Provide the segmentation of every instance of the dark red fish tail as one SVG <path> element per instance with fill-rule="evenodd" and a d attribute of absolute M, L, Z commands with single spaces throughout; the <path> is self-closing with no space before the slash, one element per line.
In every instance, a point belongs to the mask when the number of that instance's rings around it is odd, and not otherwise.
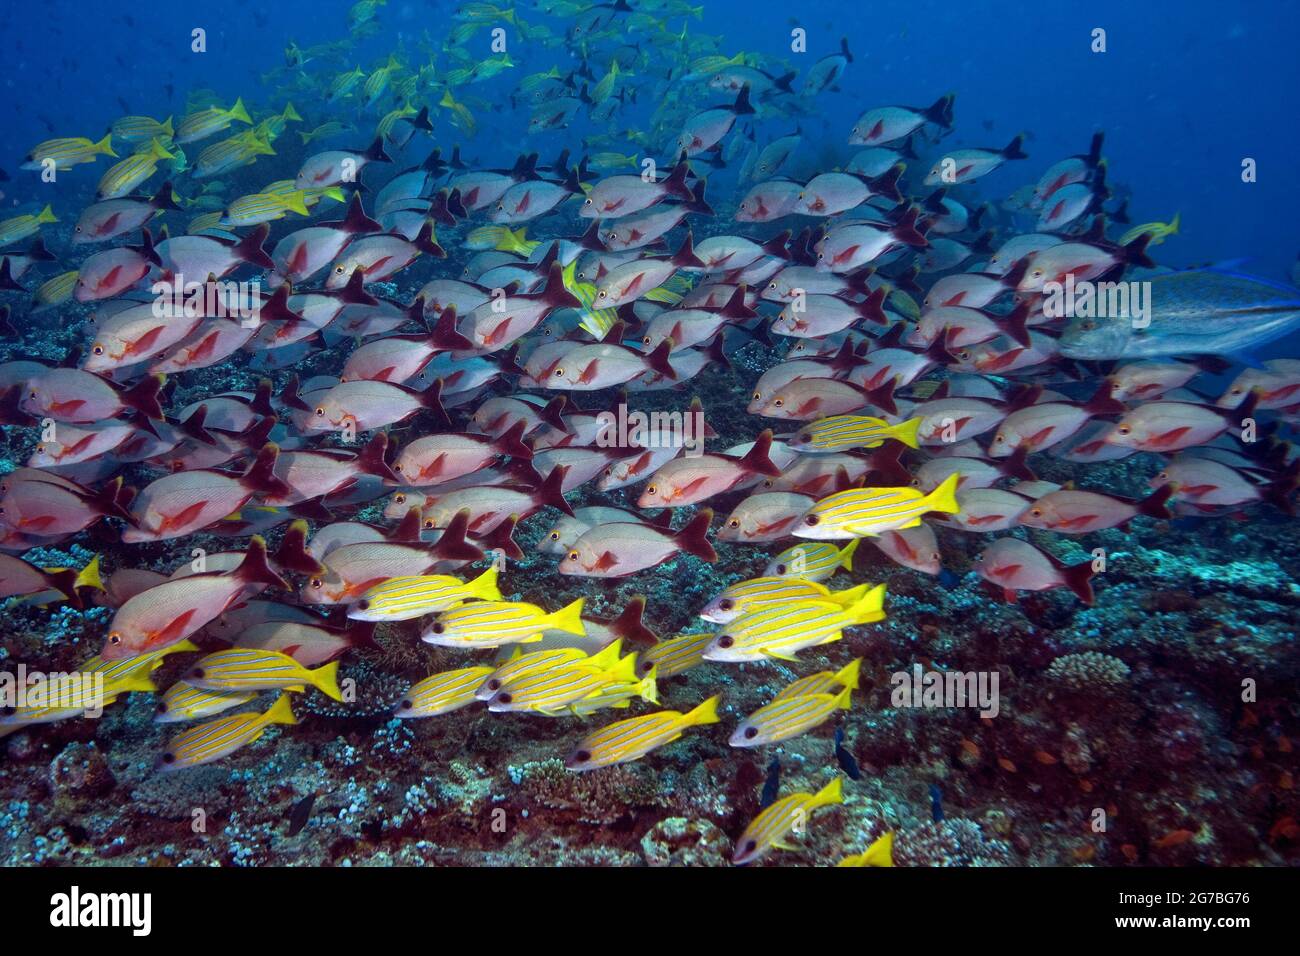
<path fill-rule="evenodd" d="M 702 401 L 698 395 L 693 396 L 689 405 L 687 415 L 693 421 L 697 421 L 701 423 L 703 427 L 702 434 L 704 438 L 717 438 L 717 434 L 704 418 L 704 409 Z"/>
<path fill-rule="evenodd" d="M 449 306 L 441 312 L 430 331 L 430 335 L 427 344 L 437 350 L 445 351 L 470 350 L 474 348 L 473 342 L 457 330 L 458 315 L 454 306 Z M 424 308 L 423 298 L 416 298 L 422 312 Z"/>
<path fill-rule="evenodd" d="M 208 445 L 216 445 L 216 440 L 205 427 L 206 418 L 208 409 L 206 404 L 201 404 L 191 415 L 178 425 L 179 430 L 189 437 Z"/>
<path fill-rule="evenodd" d="M 1091 398 L 1082 406 L 1082 410 L 1093 416 L 1119 415 L 1128 411 L 1127 406 L 1111 396 L 1113 385 L 1108 382 L 1103 382 Z"/>
<path fill-rule="evenodd" d="M 1172 513 L 1167 505 L 1173 493 L 1173 485 L 1166 484 L 1138 503 L 1138 513 L 1145 516 L 1161 520 L 1167 520 L 1173 517 Z"/>
<path fill-rule="evenodd" d="M 673 542 L 679 549 L 708 563 L 717 562 L 718 555 L 706 537 L 713 517 L 713 511 L 709 508 L 703 508 L 672 538 Z"/>
<path fill-rule="evenodd" d="M 447 254 L 434 238 L 434 222 L 431 218 L 424 221 L 414 241 L 413 245 L 423 253 L 435 258 L 446 258 Z"/>
<path fill-rule="evenodd" d="M 883 410 L 887 414 L 896 415 L 898 410 L 894 395 L 897 380 L 891 378 L 883 384 L 873 389 L 863 389 L 862 394 L 873 407 Z"/>
<path fill-rule="evenodd" d="M 576 245 L 586 250 L 591 251 L 605 252 L 606 248 L 600 237 L 600 230 L 601 224 L 600 220 L 593 220 L 580 237 L 574 241 Z"/>
<path fill-rule="evenodd" d="M 364 210 L 359 192 L 354 192 L 343 220 L 323 223 L 321 225 L 352 234 L 376 232 L 382 231 L 380 224 L 366 214 Z"/>
<path fill-rule="evenodd" d="M 714 337 L 705 350 L 706 355 L 710 361 L 726 369 L 731 369 L 732 365 L 726 353 L 724 332 L 720 330 Z"/>
<path fill-rule="evenodd" d="M 437 378 L 425 391 L 415 393 L 418 397 L 422 406 L 431 411 L 442 427 L 451 427 L 451 420 L 441 400 L 443 385 L 442 378 Z"/>
<path fill-rule="evenodd" d="M 304 518 L 294 521 L 286 531 L 273 558 L 275 565 L 287 571 L 316 576 L 325 573 L 325 567 L 307 549 L 308 523 Z"/>
<path fill-rule="evenodd" d="M 950 93 L 941 97 L 922 113 L 928 122 L 948 128 L 953 126 L 953 107 L 956 95 Z"/>
<path fill-rule="evenodd" d="M 897 163 L 878 177 L 865 180 L 868 186 L 873 194 L 880 195 L 899 203 L 903 202 L 903 197 L 898 187 L 899 180 L 905 168 L 904 163 Z"/>
<path fill-rule="evenodd" d="M 246 584 L 259 584 L 289 590 L 290 586 L 281 576 L 274 571 L 268 562 L 268 556 L 265 540 L 260 536 L 256 535 L 251 538 L 245 551 L 245 557 L 238 567 L 231 573 L 240 581 Z"/>
<path fill-rule="evenodd" d="M 365 160 L 373 162 L 391 162 L 391 159 L 384 149 L 382 136 L 377 136 L 370 145 L 361 155 Z"/>
<path fill-rule="evenodd" d="M 269 224 L 263 223 L 237 242 L 231 249 L 234 256 L 241 261 L 262 269 L 271 270 L 275 268 L 275 264 L 265 250 L 264 245 L 269 235 L 270 229 Z"/>
<path fill-rule="evenodd" d="M 926 358 L 937 365 L 946 366 L 956 361 L 946 347 L 946 339 L 943 337 L 937 337 L 922 353 Z"/>
<path fill-rule="evenodd" d="M 67 602 L 77 609 L 84 608 L 84 602 L 77 590 L 76 583 L 79 571 L 72 569 L 63 569 L 61 570 L 44 572 L 46 582 L 49 588 L 62 594 Z"/>
<path fill-rule="evenodd" d="M 867 299 L 857 307 L 859 316 L 881 325 L 888 325 L 889 323 L 883 307 L 887 294 L 886 289 L 882 286 L 871 292 Z"/>
<path fill-rule="evenodd" d="M 521 418 L 505 432 L 496 442 L 494 447 L 497 452 L 508 457 L 529 460 L 533 457 L 533 449 L 522 441 L 525 430 L 525 423 Z"/>
<path fill-rule="evenodd" d="M 755 110 L 751 102 L 749 92 L 749 85 L 745 83 L 742 87 L 734 103 L 730 110 L 737 115 L 747 115 L 754 114 Z"/>
<path fill-rule="evenodd" d="M 647 366 L 657 373 L 671 380 L 677 380 L 677 374 L 671 365 L 670 358 L 673 343 L 671 338 L 665 338 L 645 359 Z"/>
<path fill-rule="evenodd" d="M 1297 512 L 1293 498 L 1296 491 L 1300 486 L 1300 459 L 1277 477 L 1261 488 L 1261 493 L 1264 500 L 1270 503 L 1286 514 L 1293 515 Z"/>
<path fill-rule="evenodd" d="M 658 643 L 658 636 L 642 623 L 646 600 L 643 595 L 637 595 L 632 597 L 623 610 L 608 626 L 612 633 L 626 641 L 652 646 Z"/>
<path fill-rule="evenodd" d="M 176 211 L 182 209 L 177 200 L 177 195 L 170 180 L 163 183 L 149 201 L 149 205 L 158 210 L 171 210 Z"/>
<path fill-rule="evenodd" d="M 543 476 L 539 473 L 529 460 L 521 459 L 511 459 L 504 470 L 506 475 L 509 479 L 509 483 L 531 490 L 539 488 L 544 480 Z"/>
<path fill-rule="evenodd" d="M 324 502 L 325 496 L 320 496 L 287 506 L 286 511 L 296 519 L 301 518 L 328 524 L 334 520 L 334 515 L 326 506 Z"/>
<path fill-rule="evenodd" d="M 1014 264 L 1010 270 L 1001 278 L 1001 282 L 1004 287 L 1008 289 L 1015 289 L 1023 279 L 1028 269 L 1030 262 L 1030 256 L 1024 256 Z"/>
<path fill-rule="evenodd" d="M 695 184 L 694 190 L 690 190 L 691 198 L 683 202 L 682 208 L 689 212 L 710 216 L 714 214 L 714 210 L 705 199 L 706 180 L 702 178 Z"/>
<path fill-rule="evenodd" d="M 728 319 L 741 320 L 755 317 L 758 313 L 744 303 L 748 289 L 747 285 L 741 284 L 735 290 L 724 306 L 719 311 L 719 315 Z"/>
<path fill-rule="evenodd" d="M 258 306 L 258 318 L 262 321 L 276 321 L 299 322 L 304 321 L 303 316 L 290 310 L 287 303 L 291 291 L 289 284 L 285 283 L 278 287 L 269 298 L 262 301 Z"/>
<path fill-rule="evenodd" d="M 240 479 L 240 483 L 247 489 L 259 494 L 285 495 L 290 491 L 289 487 L 273 473 L 280 449 L 276 444 L 269 442 L 261 447 L 253 463 Z"/>
<path fill-rule="evenodd" d="M 4 290 L 26 292 L 26 288 L 15 280 L 12 275 L 12 269 L 10 261 L 8 257 L 4 257 L 0 262 L 0 290 Z"/>
<path fill-rule="evenodd" d="M 918 227 L 919 207 L 910 206 L 898 223 L 894 225 L 890 231 L 891 236 L 898 241 L 916 248 L 928 248 L 929 244 L 922 230 Z"/>
<path fill-rule="evenodd" d="M 563 481 L 568 471 L 568 466 L 556 465 L 536 490 L 534 496 L 536 502 L 540 505 L 548 505 L 556 508 L 573 518 L 574 513 L 571 507 L 564 497 L 563 490 Z"/>
<path fill-rule="evenodd" d="M 1027 300 L 1016 305 L 1012 312 L 1004 316 L 992 316 L 995 323 L 1002 331 L 1023 347 L 1028 349 L 1032 344 L 1026 324 L 1030 309 L 1030 302 Z"/>
<path fill-rule="evenodd" d="M 1152 233 L 1144 233 L 1121 248 L 1122 259 L 1126 264 L 1150 269 L 1156 267 L 1156 263 L 1147 255 L 1147 249 L 1152 238 Z"/>
<path fill-rule="evenodd" d="M 239 442 L 248 448 L 262 448 L 270 439 L 271 433 L 279 421 L 278 416 L 272 415 L 266 415 L 259 419 L 255 425 L 239 438 Z"/>
<path fill-rule="evenodd" d="M 358 455 L 356 461 L 358 468 L 361 473 L 373 475 L 388 481 L 396 482 L 399 480 L 387 463 L 386 457 L 389 441 L 387 433 L 381 431 L 375 434 Z"/>
<path fill-rule="evenodd" d="M 792 237 L 792 231 L 787 229 L 762 244 L 761 248 L 764 255 L 789 260 L 791 255 L 788 245 Z"/>
<path fill-rule="evenodd" d="M 1102 147 L 1104 139 L 1104 131 L 1099 131 L 1094 133 L 1091 139 L 1088 153 L 1084 157 L 1085 164 L 1092 168 L 1097 168 L 1101 162 Z"/>
<path fill-rule="evenodd" d="M 850 338 L 846 338 L 841 344 L 838 350 L 829 362 L 830 368 L 836 372 L 846 372 L 856 367 L 859 363 L 859 358 L 856 353 L 855 342 Z"/>
<path fill-rule="evenodd" d="M 514 560 L 522 560 L 525 554 L 513 537 L 519 520 L 519 515 L 512 515 L 490 532 L 477 540 L 477 544 L 481 546 L 486 553 L 499 552 L 509 559 Z"/>
<path fill-rule="evenodd" d="M 395 527 L 384 535 L 386 540 L 401 542 L 419 541 L 422 528 L 422 517 L 420 508 L 414 506 L 408 509 L 406 513 Z"/>
<path fill-rule="evenodd" d="M 364 290 L 365 276 L 364 269 L 359 266 L 354 269 L 345 286 L 338 295 L 339 299 L 346 304 L 367 305 L 374 305 L 378 303 L 377 299 Z"/>
<path fill-rule="evenodd" d="M 545 406 L 539 410 L 539 416 L 543 422 L 563 433 L 568 433 L 568 426 L 562 416 L 568 405 L 567 396 L 559 395 L 547 402 Z"/>
<path fill-rule="evenodd" d="M 119 518 L 130 523 L 135 523 L 129 512 L 121 505 L 121 494 L 123 483 L 122 477 L 118 476 L 90 495 L 85 502 L 94 512 L 102 516 Z"/>
<path fill-rule="evenodd" d="M 582 302 L 565 287 L 563 279 L 563 268 L 559 262 L 555 261 L 550 264 L 546 286 L 541 295 L 544 302 L 553 308 L 578 308 L 582 306 Z M 558 248 L 559 243 L 555 243 L 553 248 Z"/>
<path fill-rule="evenodd" d="M 1053 559 L 1063 579 L 1065 585 L 1086 605 L 1092 605 L 1094 601 L 1094 593 L 1090 581 L 1094 574 L 1093 566 L 1091 561 L 1086 561 L 1070 566 L 1066 566 Z"/>
<path fill-rule="evenodd" d="M 906 446 L 901 442 L 891 438 L 869 455 L 869 473 L 874 475 L 887 487 L 898 487 L 911 485 L 912 476 L 900 461 Z"/>
<path fill-rule="evenodd" d="M 1020 160 L 1028 158 L 1027 154 L 1023 152 L 1022 147 L 1024 139 L 1024 134 L 1017 134 L 1000 153 L 1007 160 Z"/>
<path fill-rule="evenodd" d="M 311 411 L 311 407 L 299 396 L 300 383 L 298 378 L 295 374 L 290 380 L 280 394 L 280 400 L 285 407 L 301 411 Z"/>
<path fill-rule="evenodd" d="M 162 420 L 164 417 L 159 398 L 165 379 L 164 375 L 159 374 L 146 377 L 130 388 L 120 392 L 118 397 L 124 405 L 135 409 L 148 418 Z"/>
<path fill-rule="evenodd" d="M 435 196 L 430 208 L 429 214 L 431 219 L 442 225 L 452 226 L 456 224 L 457 218 L 451 207 L 451 196 L 446 189 L 439 191 Z"/>
<path fill-rule="evenodd" d="M 466 535 L 469 526 L 470 516 L 470 509 L 462 509 L 456 513 L 438 539 L 431 552 L 440 559 L 474 561 L 482 559 L 484 555 L 482 549 L 467 540 Z"/>
<path fill-rule="evenodd" d="M 1004 409 L 1008 414 L 1028 407 L 1036 403 L 1041 396 L 1044 390 L 1041 385 L 1024 385 L 1011 392 L 1005 401 Z"/>
<path fill-rule="evenodd" d="M 757 438 L 751 448 L 737 463 L 739 468 L 746 473 L 766 475 L 772 477 L 778 477 L 781 473 L 780 469 L 769 458 L 773 437 L 772 429 L 765 429 Z"/>
<path fill-rule="evenodd" d="M 1027 446 L 1021 445 L 1005 460 L 1000 469 L 1002 474 L 1024 481 L 1037 481 L 1037 475 L 1027 466 L 1026 462 L 1029 452 Z"/>
<path fill-rule="evenodd" d="M 786 93 L 793 93 L 792 81 L 797 77 L 797 71 L 791 71 L 773 79 L 774 88 Z"/>
<path fill-rule="evenodd" d="M 671 259 L 671 263 L 679 268 L 687 267 L 704 268 L 704 263 L 694 254 L 692 233 L 688 231 L 681 246 Z"/>
<path fill-rule="evenodd" d="M 162 264 L 161 259 L 156 250 L 153 238 L 148 228 L 141 229 L 141 242 L 140 246 L 130 247 L 154 265 L 161 267 Z"/>
<path fill-rule="evenodd" d="M 409 121 L 414 128 L 424 131 L 432 133 L 433 127 L 429 117 L 429 110 L 427 105 L 422 106 L 416 117 Z"/>

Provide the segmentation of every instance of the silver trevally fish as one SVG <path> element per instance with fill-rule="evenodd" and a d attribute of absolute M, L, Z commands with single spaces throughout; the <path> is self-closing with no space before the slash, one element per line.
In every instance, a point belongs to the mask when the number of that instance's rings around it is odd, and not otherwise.
<path fill-rule="evenodd" d="M 1300 328 L 1300 291 L 1284 284 L 1220 269 L 1210 268 L 1160 274 L 1150 278 L 1148 324 L 1134 321 L 1133 314 L 1073 318 L 1060 339 L 1061 354 L 1067 358 L 1091 360 L 1206 354 L 1241 354 Z"/>

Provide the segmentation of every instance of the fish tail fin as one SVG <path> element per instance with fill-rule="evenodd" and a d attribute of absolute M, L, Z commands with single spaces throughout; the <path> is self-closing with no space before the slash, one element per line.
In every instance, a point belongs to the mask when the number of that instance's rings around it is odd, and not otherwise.
<path fill-rule="evenodd" d="M 174 134 L 173 117 L 169 115 L 164 122 L 160 124 L 160 132 L 168 139 L 174 138 Z"/>
<path fill-rule="evenodd" d="M 519 518 L 518 514 L 512 514 L 489 533 L 481 536 L 476 543 L 488 554 L 499 552 L 511 560 L 521 560 L 525 554 L 514 539 L 514 532 L 518 524 Z"/>
<path fill-rule="evenodd" d="M 482 559 L 484 555 L 482 549 L 466 539 L 466 533 L 469 527 L 470 513 L 469 508 L 463 508 L 455 514 L 430 552 L 441 559 L 451 560 L 476 561 Z"/>
<path fill-rule="evenodd" d="M 343 696 L 338 683 L 338 677 L 339 661 L 333 661 L 313 671 L 309 672 L 312 677 L 312 685 L 332 699 L 339 702 L 343 702 Z"/>
<path fill-rule="evenodd" d="M 905 200 L 898 188 L 898 182 L 906 167 L 904 163 L 895 163 L 889 170 L 879 176 L 867 180 L 867 184 L 872 193 L 884 196 L 899 204 Z"/>
<path fill-rule="evenodd" d="M 291 586 L 273 570 L 269 564 L 265 540 L 260 536 L 255 535 L 250 540 L 243 560 L 232 573 L 244 584 L 263 584 L 289 590 Z"/>
<path fill-rule="evenodd" d="M 572 508 L 565 499 L 563 493 L 563 481 L 568 472 L 568 466 L 556 465 L 548 474 L 536 493 L 539 502 L 544 505 L 549 505 L 562 511 L 570 517 L 574 515 Z"/>
<path fill-rule="evenodd" d="M 953 124 L 953 106 L 955 98 L 954 94 L 949 93 L 941 97 L 923 113 L 927 121 L 950 129 Z"/>
<path fill-rule="evenodd" d="M 282 568 L 300 573 L 317 576 L 324 573 L 323 565 L 306 550 L 308 523 L 304 518 L 293 522 L 285 533 L 275 554 L 275 563 Z"/>
<path fill-rule="evenodd" d="M 956 492 L 962 475 L 955 471 L 927 496 L 927 502 L 929 510 L 945 513 L 956 514 L 960 512 L 960 507 L 956 499 Z"/>
<path fill-rule="evenodd" d="M 70 569 L 48 568 L 44 570 L 49 586 L 63 595 L 70 604 L 77 608 L 81 608 L 83 604 L 81 597 L 77 592 L 76 580 L 78 576 L 76 572 Z"/>
<path fill-rule="evenodd" d="M 73 583 L 73 588 L 90 587 L 101 591 L 105 590 L 100 571 L 100 555 L 96 554 L 76 576 Z"/>
<path fill-rule="evenodd" d="M 689 726 L 705 725 L 720 722 L 718 710 L 722 695 L 718 694 L 707 699 L 683 716 L 683 724 Z"/>
<path fill-rule="evenodd" d="M 707 533 L 713 517 L 713 509 L 705 508 L 700 511 L 674 536 L 673 541 L 681 550 L 711 564 L 718 560 L 718 555 L 707 539 Z"/>
<path fill-rule="evenodd" d="M 658 637 L 643 624 L 643 617 L 646 601 L 644 595 L 637 595 L 632 598 L 616 618 L 609 624 L 610 630 L 622 639 L 645 645 L 655 645 L 658 641 Z"/>
<path fill-rule="evenodd" d="M 1178 210 L 1169 225 L 1169 235 L 1175 235 L 1179 234 L 1181 219 L 1181 212 Z"/>
<path fill-rule="evenodd" d="M 581 635 L 585 635 L 585 626 L 581 618 L 585 598 L 580 597 L 561 609 L 548 616 L 550 627 L 570 633 Z"/>
<path fill-rule="evenodd" d="M 861 856 L 861 865 L 869 867 L 893 867 L 892 851 L 894 831 L 887 831 L 874 841 Z"/>
<path fill-rule="evenodd" d="M 846 610 L 846 614 L 850 622 L 849 626 L 858 624 L 873 623 L 884 619 L 883 603 L 886 590 L 886 585 L 882 583 L 872 588 L 864 594 L 860 600 Z"/>
<path fill-rule="evenodd" d="M 279 447 L 274 443 L 269 442 L 261 446 L 253 463 L 240 479 L 242 485 L 249 490 L 260 493 L 282 494 L 287 493 L 288 487 L 274 472 L 279 453 Z"/>
<path fill-rule="evenodd" d="M 751 448 L 738 462 L 738 468 L 747 473 L 765 475 L 771 477 L 780 477 L 781 471 L 769 458 L 773 437 L 772 429 L 765 429 L 758 437 Z"/>
<path fill-rule="evenodd" d="M 162 420 L 164 416 L 159 399 L 160 392 L 164 381 L 164 375 L 149 375 L 136 385 L 120 393 L 120 398 L 123 403 L 151 419 Z"/>
<path fill-rule="evenodd" d="M 466 587 L 466 593 L 481 600 L 499 601 L 503 599 L 498 586 L 498 568 L 492 564 L 477 577 L 468 583 Z"/>
<path fill-rule="evenodd" d="M 302 118 L 295 109 L 291 102 L 287 102 L 281 118 L 286 121 L 301 122 Z"/>
<path fill-rule="evenodd" d="M 922 417 L 916 417 L 893 426 L 890 430 L 891 436 L 905 445 L 913 449 L 919 449 L 918 433 L 919 427 L 922 421 Z"/>
<path fill-rule="evenodd" d="M 229 119 L 236 120 L 252 125 L 252 121 L 242 101 L 242 97 L 237 99 L 235 103 L 228 112 Z"/>
<path fill-rule="evenodd" d="M 853 687 L 845 686 L 839 694 L 834 698 L 834 708 L 837 709 L 847 711 L 851 709 L 851 694 Z"/>
<path fill-rule="evenodd" d="M 651 672 L 643 679 L 634 686 L 638 697 L 649 703 L 658 704 L 659 700 L 657 686 L 656 668 L 652 667 Z"/>
<path fill-rule="evenodd" d="M 860 671 L 862 662 L 862 658 L 856 658 L 835 674 L 833 678 L 847 689 L 858 689 L 860 684 Z"/>
<path fill-rule="evenodd" d="M 36 223 L 41 224 L 56 223 L 59 221 L 52 211 L 51 205 L 47 204 L 41 211 L 36 218 Z"/>
<path fill-rule="evenodd" d="M 1094 601 L 1094 593 L 1090 581 L 1094 573 L 1093 566 L 1089 559 L 1071 566 L 1061 566 L 1059 569 L 1065 584 L 1085 605 L 1092 605 Z"/>
<path fill-rule="evenodd" d="M 1152 233 L 1143 233 L 1122 247 L 1121 254 L 1123 261 L 1129 265 L 1134 265 L 1149 269 L 1157 267 L 1155 263 L 1147 254 L 1147 249 L 1152 239 Z"/>
<path fill-rule="evenodd" d="M 305 190 L 296 190 L 285 195 L 284 202 L 285 206 L 291 211 L 303 216 L 309 216 L 309 211 L 305 201 Z"/>
<path fill-rule="evenodd" d="M 1156 490 L 1150 495 L 1137 504 L 1139 514 L 1159 520 L 1168 520 L 1173 516 L 1167 504 L 1173 493 L 1173 485 L 1166 484 Z"/>
<path fill-rule="evenodd" d="M 289 693 L 280 695 L 270 709 L 263 715 L 263 719 L 266 724 L 275 724 L 296 725 L 298 722 L 292 711 Z"/>
<path fill-rule="evenodd" d="M 853 567 L 853 558 L 861 539 L 859 538 L 853 538 L 838 554 L 838 566 L 847 571 L 852 571 Z"/>
<path fill-rule="evenodd" d="M 842 778 L 838 776 L 814 795 L 808 805 L 808 811 L 824 806 L 844 803 Z"/>
<path fill-rule="evenodd" d="M 112 134 L 110 132 L 105 134 L 104 138 L 98 142 L 94 144 L 93 149 L 95 153 L 109 156 L 117 159 L 117 155 L 112 148 Z"/>
<path fill-rule="evenodd" d="M 867 582 L 841 591 L 832 593 L 830 597 L 834 602 L 845 608 L 851 607 L 857 603 L 867 592 L 870 586 Z"/>
<path fill-rule="evenodd" d="M 263 247 L 269 235 L 270 229 L 268 224 L 262 223 L 246 236 L 241 239 L 231 250 L 235 257 L 256 267 L 269 270 L 275 270 L 275 264 Z"/>
<path fill-rule="evenodd" d="M 1028 159 L 1027 154 L 1023 152 L 1022 147 L 1024 140 L 1024 134 L 1017 134 L 1009 144 L 1001 151 L 1001 155 L 1007 160 L 1013 160 Z"/>

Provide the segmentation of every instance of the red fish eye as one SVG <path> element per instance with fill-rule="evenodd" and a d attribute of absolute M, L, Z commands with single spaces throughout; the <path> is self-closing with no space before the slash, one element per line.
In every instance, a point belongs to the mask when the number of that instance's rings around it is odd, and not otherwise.
<path fill-rule="evenodd" d="M 325 411 L 323 407 L 318 407 L 314 410 L 316 415 L 322 417 L 325 415 Z"/>
<path fill-rule="evenodd" d="M 115 645 L 120 645 L 122 642 L 122 635 L 118 632 L 111 632 L 108 639 L 110 644 Z"/>
<path fill-rule="evenodd" d="M 1042 513 L 1041 509 L 1037 508 L 1031 510 L 1031 514 L 1035 517 L 1041 517 Z"/>
<path fill-rule="evenodd" d="M 739 528 L 739 521 L 736 519 L 732 519 L 728 521 L 728 526 L 734 528 Z"/>
<path fill-rule="evenodd" d="M 579 553 L 575 551 L 571 551 L 568 556 L 569 561 L 577 561 L 579 557 Z"/>
<path fill-rule="evenodd" d="M 657 494 L 657 489 L 655 485 L 650 485 L 647 489 L 647 494 L 652 495 Z"/>
<path fill-rule="evenodd" d="M 1121 425 L 1118 430 L 1122 434 L 1127 435 L 1131 433 L 1131 427 L 1127 425 Z"/>
<path fill-rule="evenodd" d="M 773 402 L 775 407 L 783 407 L 783 400 L 778 399 Z"/>
<path fill-rule="evenodd" d="M 319 579 L 312 579 L 310 582 L 310 586 L 314 589 L 321 589 L 323 582 Z"/>

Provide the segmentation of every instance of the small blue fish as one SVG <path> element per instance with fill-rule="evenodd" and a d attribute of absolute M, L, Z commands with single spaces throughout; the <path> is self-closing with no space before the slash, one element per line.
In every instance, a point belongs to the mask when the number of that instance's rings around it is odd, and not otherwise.
<path fill-rule="evenodd" d="M 944 820 L 944 813 L 942 805 L 942 794 L 940 789 L 937 784 L 929 784 L 929 791 L 931 803 L 932 820 L 937 823 Z"/>
<path fill-rule="evenodd" d="M 837 727 L 834 737 L 835 755 L 840 766 L 849 777 L 855 781 L 860 779 L 861 775 L 859 764 L 853 755 L 844 745 L 844 733 L 842 727 Z"/>
<path fill-rule="evenodd" d="M 781 766 L 778 758 L 774 756 L 768 767 L 766 780 L 760 796 L 760 809 L 764 809 L 774 802 L 779 791 Z"/>

